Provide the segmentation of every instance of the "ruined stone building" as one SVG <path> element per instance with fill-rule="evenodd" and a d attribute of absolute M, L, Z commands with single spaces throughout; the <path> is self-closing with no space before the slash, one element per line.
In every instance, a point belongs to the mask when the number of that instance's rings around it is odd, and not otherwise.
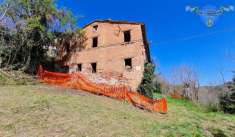
<path fill-rule="evenodd" d="M 83 27 L 83 29 L 87 38 L 85 42 L 85 48 L 79 51 L 74 52 L 69 60 L 65 65 L 68 66 L 69 72 L 81 72 L 91 80 L 97 83 L 102 83 L 112 85 L 126 85 L 130 86 L 135 91 L 142 80 L 145 62 L 150 62 L 150 57 L 149 48 L 146 36 L 145 27 L 143 23 L 121 21 L 103 20 L 98 20 L 90 23 Z"/>

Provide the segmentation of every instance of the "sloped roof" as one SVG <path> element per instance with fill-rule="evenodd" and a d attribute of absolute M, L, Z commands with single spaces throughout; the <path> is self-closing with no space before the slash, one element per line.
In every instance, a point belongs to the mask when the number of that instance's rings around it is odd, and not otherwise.
<path fill-rule="evenodd" d="M 95 20 L 89 23 L 82 28 L 85 28 L 90 25 L 97 22 L 101 23 L 105 23 L 120 24 L 129 24 L 140 25 L 144 25 L 144 23 L 140 22 L 134 22 L 126 21 L 122 21 L 114 20 L 116 21 L 108 19 L 106 20 Z"/>

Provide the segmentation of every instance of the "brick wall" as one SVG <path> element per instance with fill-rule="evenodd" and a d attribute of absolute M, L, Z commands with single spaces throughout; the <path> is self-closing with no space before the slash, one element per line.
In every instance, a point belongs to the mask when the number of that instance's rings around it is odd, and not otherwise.
<path fill-rule="evenodd" d="M 143 75 L 144 66 L 144 62 L 147 60 L 146 55 L 145 46 L 143 40 L 143 36 L 141 24 L 127 24 L 129 23 L 124 24 L 104 22 L 95 22 L 83 28 L 88 39 L 85 43 L 86 47 L 83 51 L 77 52 L 73 55 L 67 65 L 71 66 L 70 67 L 70 72 L 77 71 L 78 64 L 82 64 L 82 73 L 84 74 L 94 82 L 98 82 L 102 81 L 106 84 L 125 84 L 129 86 L 134 90 L 136 90 L 142 79 Z M 131 35 L 131 42 L 125 43 L 124 40 L 124 31 L 130 31 Z M 132 68 L 126 68 L 124 59 L 131 58 L 132 62 Z M 94 36 L 98 38 L 98 46 L 94 48 L 92 45 Z M 91 63 L 96 63 L 97 71 L 96 73 L 92 73 L 92 68 Z"/>

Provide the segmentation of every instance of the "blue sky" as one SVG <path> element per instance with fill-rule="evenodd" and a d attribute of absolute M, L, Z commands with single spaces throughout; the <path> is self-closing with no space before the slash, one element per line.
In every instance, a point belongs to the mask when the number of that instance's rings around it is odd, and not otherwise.
<path fill-rule="evenodd" d="M 206 27 L 204 23 L 199 16 L 191 13 L 185 12 L 185 6 L 189 5 L 202 7 L 210 5 L 212 6 L 235 5 L 235 1 L 233 0 L 168 0 L 119 0 L 115 1 L 107 0 L 57 0 L 58 7 L 66 7 L 72 10 L 75 15 L 83 18 L 79 18 L 78 26 L 82 27 L 84 25 L 96 19 L 103 19 L 124 20 L 144 22 L 147 28 L 147 33 L 148 39 L 151 44 L 151 55 L 153 59 L 158 65 L 157 71 L 161 73 L 169 80 L 171 79 L 172 68 L 176 67 L 183 64 L 186 64 L 193 67 L 198 74 L 201 85 L 217 84 L 223 81 L 219 73 L 222 71 L 224 73 L 225 79 L 229 80 L 232 76 L 231 70 L 235 67 L 235 63 L 229 58 L 234 54 L 235 56 L 235 12 L 227 13 L 219 17 L 214 27 L 210 28 Z"/>

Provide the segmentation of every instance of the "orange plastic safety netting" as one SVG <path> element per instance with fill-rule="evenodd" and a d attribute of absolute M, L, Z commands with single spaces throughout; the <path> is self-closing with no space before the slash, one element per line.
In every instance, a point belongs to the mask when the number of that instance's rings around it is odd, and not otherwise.
<path fill-rule="evenodd" d="M 73 73 L 69 74 L 65 73 L 50 72 L 45 70 L 40 66 L 37 74 L 39 79 L 46 83 L 50 84 L 55 85 L 71 88 L 83 90 L 94 94 L 103 95 L 109 97 L 110 97 L 121 100 L 125 100 L 137 107 L 151 111 L 163 113 L 167 113 L 167 102 L 165 98 L 159 99 L 151 99 L 146 97 L 142 95 L 137 92 L 130 91 L 126 86 L 110 86 L 101 84 L 97 84 L 92 82 L 86 78 L 80 73 Z"/>

